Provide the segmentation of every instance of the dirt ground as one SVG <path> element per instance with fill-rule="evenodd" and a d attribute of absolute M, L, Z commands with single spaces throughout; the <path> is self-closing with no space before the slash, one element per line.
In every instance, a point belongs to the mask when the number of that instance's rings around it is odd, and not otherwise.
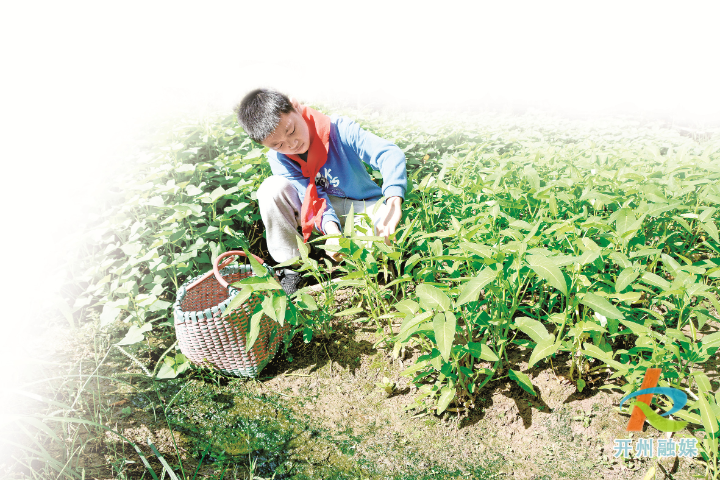
<path fill-rule="evenodd" d="M 518 347 L 510 352 L 510 361 L 531 378 L 538 394 L 535 398 L 507 378 L 487 384 L 481 400 L 469 415 L 446 412 L 439 416 L 406 410 L 418 392 L 408 378 L 398 375 L 415 360 L 394 361 L 390 352 L 373 347 L 376 337 L 373 331 L 349 328 L 325 343 L 300 346 L 292 364 L 279 359 L 262 372 L 267 378 L 256 384 L 259 391 L 281 393 L 290 396 L 302 410 L 308 411 L 328 428 L 337 430 L 350 429 L 364 439 L 356 453 L 385 464 L 389 471 L 402 470 L 403 466 L 423 468 L 422 461 L 462 469 L 470 465 L 482 465 L 499 478 L 533 479 L 576 478 L 632 479 L 643 478 L 656 459 L 622 460 L 613 457 L 613 439 L 629 437 L 625 428 L 628 418 L 616 408 L 623 395 L 619 391 L 599 390 L 601 379 L 581 392 L 564 377 L 569 373 L 569 360 L 561 356 L 550 364 L 526 370 L 531 350 Z M 663 478 L 662 467 L 668 472 L 667 478 L 685 479 L 702 472 L 684 457 L 662 460 L 657 478 Z M 396 384 L 390 396 L 378 384 L 384 376 Z M 661 434 L 650 427 L 638 437 L 659 438 Z M 420 454 L 415 465 L 407 465 L 410 451 Z"/>
<path fill-rule="evenodd" d="M 629 437 L 625 429 L 628 417 L 616 408 L 623 395 L 617 390 L 598 389 L 611 381 L 598 377 L 581 394 L 567 378 L 570 360 L 562 356 L 527 370 L 530 351 L 518 346 L 509 351 L 512 365 L 529 375 L 539 396 L 531 396 L 506 377 L 486 385 L 473 410 L 465 413 L 446 412 L 439 416 L 412 408 L 418 389 L 399 373 L 412 364 L 419 352 L 407 352 L 404 359 L 393 359 L 391 352 L 377 345 L 376 329 L 348 321 L 340 323 L 331 337 L 306 344 L 297 336 L 287 355 L 277 355 L 256 380 L 215 377 L 195 371 L 179 379 L 157 382 L 152 389 L 138 366 L 113 348 L 98 372 L 102 376 L 86 387 L 102 408 L 102 417 L 113 429 L 139 445 L 158 473 L 163 470 L 148 445 L 148 438 L 175 469 L 181 460 L 188 479 L 197 470 L 197 478 L 246 478 L 254 462 L 256 478 L 270 478 L 282 463 L 287 472 L 274 478 L 369 478 L 414 479 L 428 478 L 607 479 L 643 479 L 648 470 L 658 462 L 656 479 L 689 479 L 704 472 L 700 464 L 684 458 L 654 459 L 616 459 L 613 455 L 613 439 Z M 121 478 L 116 472 L 122 471 L 126 478 L 140 478 L 144 469 L 135 451 L 108 431 L 103 438 L 93 438 L 90 431 L 79 429 L 77 435 L 85 445 L 74 466 L 87 469 L 87 478 Z M 105 351 L 98 348 L 100 335 L 89 323 L 82 331 L 61 335 L 57 329 L 44 333 L 53 337 L 55 365 L 38 376 L 88 374 Z M 31 478 L 28 467 L 18 467 L 5 460 L 0 465 L 4 478 Z M 146 345 L 135 354 L 144 363 L 170 345 Z M 662 434 L 648 426 L 639 436 L 658 439 Z M 118 372 L 127 375 L 125 385 L 108 379 Z M 68 376 L 65 402 L 72 399 L 73 384 Z M 16 401 L 15 412 L 28 412 L 29 404 Z M 389 394 L 382 386 L 383 376 L 395 385 Z M 708 376 L 717 379 L 717 362 L 709 367 Z M 709 324 L 704 328 L 716 330 L 718 325 Z M 76 416 L 93 412 L 79 411 Z"/>

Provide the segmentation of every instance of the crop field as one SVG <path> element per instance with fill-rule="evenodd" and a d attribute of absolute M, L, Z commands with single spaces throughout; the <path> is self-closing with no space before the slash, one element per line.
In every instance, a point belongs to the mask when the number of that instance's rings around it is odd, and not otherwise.
<path fill-rule="evenodd" d="M 365 228 L 360 214 L 350 217 L 337 247 L 344 259 L 335 265 L 324 254 L 324 236 L 301 246 L 301 271 L 314 281 L 290 300 L 266 268 L 254 263 L 255 277 L 240 282 L 236 304 L 253 295 L 261 297 L 248 328 L 248 343 L 256 341 L 262 314 L 291 329 L 283 347 L 256 380 L 234 378 L 191 365 L 177 347 L 171 306 L 180 287 L 189 279 L 211 269 L 211 260 L 224 251 L 243 249 L 269 260 L 254 191 L 270 173 L 265 150 L 250 142 L 232 115 L 179 120 L 159 129 L 143 151 L 119 174 L 78 237 L 59 312 L 49 332 L 64 339 L 56 360 L 40 367 L 33 381 L 5 395 L 17 404 L 0 437 L 9 452 L 0 463 L 3 478 L 183 478 L 339 479 L 504 478 L 719 479 L 720 397 L 718 363 L 720 340 L 720 241 L 717 221 L 720 202 L 720 132 L 692 138 L 664 123 L 626 119 L 571 120 L 541 115 L 442 115 L 348 111 L 319 107 L 324 112 L 344 113 L 375 134 L 393 141 L 406 153 L 409 183 L 400 225 L 390 246 Z M 614 455 L 614 439 L 697 439 L 693 455 Z M 658 386 L 680 390 L 688 397 L 685 406 L 667 416 L 676 401 L 656 394 L 651 407 L 620 399 L 640 389 L 649 368 L 662 369 Z M 634 404 L 649 416 L 642 432 L 625 432 Z"/>

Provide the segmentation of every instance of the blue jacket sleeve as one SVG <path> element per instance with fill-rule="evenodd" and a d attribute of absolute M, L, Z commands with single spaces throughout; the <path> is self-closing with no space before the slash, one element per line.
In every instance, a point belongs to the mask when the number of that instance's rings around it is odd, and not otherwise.
<path fill-rule="evenodd" d="M 299 165 L 287 157 L 270 149 L 267 155 L 272 173 L 287 178 L 299 194 L 301 204 L 302 204 L 309 181 L 302 173 Z M 326 203 L 326 208 L 321 223 L 324 227 L 327 221 L 333 221 L 340 225 L 340 221 L 335 212 L 327 194 L 322 186 L 317 187 L 319 197 L 325 199 Z M 324 231 L 319 232 L 324 235 Z"/>
<path fill-rule="evenodd" d="M 403 151 L 393 143 L 361 128 L 356 122 L 344 117 L 339 117 L 337 124 L 339 136 L 345 147 L 355 152 L 362 161 L 368 164 L 375 170 L 379 170 L 383 178 L 382 193 L 385 197 L 399 196 L 404 199 L 407 186 L 406 158 Z"/>

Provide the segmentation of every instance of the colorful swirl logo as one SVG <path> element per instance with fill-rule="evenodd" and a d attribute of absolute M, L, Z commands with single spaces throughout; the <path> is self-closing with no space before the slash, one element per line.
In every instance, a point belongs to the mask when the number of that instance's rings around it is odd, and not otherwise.
<path fill-rule="evenodd" d="M 687 396 L 685 392 L 671 387 L 656 387 L 661 373 L 661 369 L 657 368 L 651 368 L 646 370 L 641 389 L 628 395 L 621 400 L 620 408 L 626 400 L 638 397 L 633 404 L 632 414 L 627 426 L 626 431 L 641 431 L 646 418 L 650 424 L 658 430 L 664 432 L 675 432 L 684 428 L 688 422 L 671 420 L 665 417 L 682 409 L 687 404 Z M 673 404 L 672 408 L 668 411 L 660 415 L 653 411 L 649 406 L 655 394 L 665 395 L 672 400 Z"/>

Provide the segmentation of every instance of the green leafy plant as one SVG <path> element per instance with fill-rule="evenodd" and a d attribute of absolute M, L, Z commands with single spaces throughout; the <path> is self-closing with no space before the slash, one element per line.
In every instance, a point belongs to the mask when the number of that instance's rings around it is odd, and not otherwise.
<path fill-rule="evenodd" d="M 351 215 L 336 248 L 344 257 L 339 266 L 310 258 L 307 245 L 300 244 L 299 271 L 321 285 L 288 298 L 268 269 L 254 264 L 255 278 L 238 283 L 237 303 L 255 294 L 263 298 L 250 318 L 249 341 L 257 337 L 260 315 L 267 315 L 307 342 L 331 336 L 337 323 L 346 317 L 375 325 L 379 341 L 397 356 L 414 351 L 416 360 L 404 372 L 420 390 L 416 406 L 438 413 L 471 409 L 490 383 L 508 378 L 530 395 L 538 394 L 532 382 L 533 372 L 553 361 L 569 365 L 567 375 L 581 392 L 592 387 L 636 391 L 648 367 L 663 368 L 660 385 L 683 389 L 694 399 L 676 415 L 688 423 L 687 430 L 703 437 L 700 448 L 709 475 L 717 477 L 717 391 L 699 374 L 720 349 L 718 326 L 720 270 L 717 205 L 720 201 L 720 143 L 715 139 L 702 145 L 648 124 L 571 123 L 559 119 L 526 116 L 482 118 L 459 125 L 428 118 L 420 122 L 393 121 L 380 117 L 359 120 L 367 129 L 396 143 L 406 153 L 409 177 L 402 222 L 388 246 Z M 206 270 L 222 251 L 239 248 L 265 257 L 255 191 L 270 173 L 263 148 L 257 148 L 229 117 L 173 124 L 162 142 L 137 159 L 118 182 L 118 197 L 91 220 L 86 243 L 76 263 L 83 266 L 68 285 L 64 314 L 74 328 L 73 314 L 99 320 L 100 327 L 120 333 L 113 341 L 149 379 L 207 374 L 188 370 L 181 354 L 163 353 L 152 371 L 134 354 L 164 339 L 161 350 L 174 341 L 169 309 L 181 284 Z M 338 307 L 338 291 L 353 288 L 350 307 Z M 522 353 L 527 364 L 510 361 L 510 350 Z M 591 377 L 602 374 L 602 385 L 591 384 Z M 342 273 L 339 279 L 331 278 L 330 270 Z M 319 247 L 328 238 L 313 241 Z"/>

